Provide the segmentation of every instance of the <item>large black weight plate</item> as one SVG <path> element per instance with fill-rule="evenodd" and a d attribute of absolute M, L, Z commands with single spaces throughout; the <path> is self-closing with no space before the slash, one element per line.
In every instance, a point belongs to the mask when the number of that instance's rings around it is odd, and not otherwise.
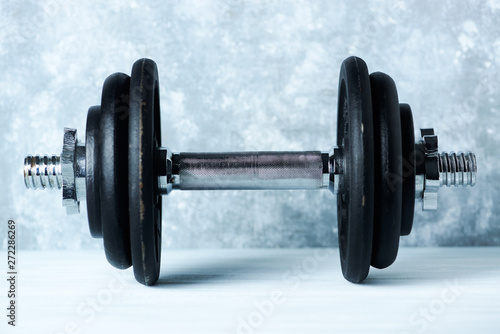
<path fill-rule="evenodd" d="M 98 164 L 100 168 L 100 189 L 102 229 L 105 251 L 108 262 L 116 268 L 125 269 L 131 266 L 130 237 L 128 210 L 127 206 L 128 200 L 128 121 L 128 100 L 130 81 L 130 77 L 122 73 L 116 73 L 109 76 L 105 81 L 103 87 L 101 106 L 101 118 L 100 127 L 102 134 L 101 138 L 100 157 Z"/>
<path fill-rule="evenodd" d="M 413 120 L 411 108 L 408 104 L 400 104 L 401 129 L 402 143 L 402 172 L 403 178 L 402 207 L 401 234 L 402 236 L 409 235 L 412 229 L 413 221 L 414 217 L 415 199 L 415 137 Z"/>
<path fill-rule="evenodd" d="M 133 64 L 130 87 L 129 148 L 129 204 L 131 239 L 132 259 L 135 278 L 139 282 L 146 285 L 152 285 L 158 280 L 160 268 L 161 250 L 161 224 L 162 202 L 157 189 L 157 178 L 155 164 L 157 149 L 161 144 L 159 90 L 157 65 L 151 60 L 146 59 L 140 59 Z"/>
<path fill-rule="evenodd" d="M 339 158 L 342 172 L 340 180 L 337 202 L 339 243 L 341 264 L 343 275 L 349 282 L 358 283 L 364 280 L 368 274 L 371 260 L 374 202 L 374 166 L 373 123 L 372 100 L 367 65 L 361 58 L 351 57 L 343 61 L 340 72 L 338 107 L 337 138 L 337 144 L 343 156 Z"/>
<path fill-rule="evenodd" d="M 401 124 L 398 97 L 395 83 L 389 76 L 383 73 L 377 72 L 370 75 L 371 92 L 372 100 L 375 144 L 375 203 L 374 216 L 373 245 L 371 265 L 380 269 L 387 267 L 393 263 L 397 256 L 401 226 L 402 190 L 402 172 L 401 159 L 402 155 Z"/>
<path fill-rule="evenodd" d="M 102 231 L 100 205 L 100 170 L 95 163 L 99 160 L 100 153 L 99 150 L 99 145 L 101 141 L 100 122 L 101 111 L 100 106 L 93 106 L 89 108 L 86 127 L 86 141 L 85 139 L 86 153 L 85 161 L 86 167 L 86 176 L 85 174 L 86 188 L 87 212 L 90 232 L 92 237 L 97 238 L 102 238 Z"/>

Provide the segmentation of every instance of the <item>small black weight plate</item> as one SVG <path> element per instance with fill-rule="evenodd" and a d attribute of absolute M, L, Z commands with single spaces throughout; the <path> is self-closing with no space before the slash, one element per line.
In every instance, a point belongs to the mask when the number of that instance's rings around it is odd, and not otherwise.
<path fill-rule="evenodd" d="M 99 160 L 99 145 L 101 141 L 100 122 L 101 111 L 100 106 L 93 106 L 89 108 L 88 112 L 86 128 L 86 137 L 85 141 L 86 151 L 85 163 L 86 173 L 85 177 L 86 187 L 87 212 L 90 232 L 92 237 L 97 238 L 102 238 L 102 231 L 100 205 L 100 170 L 95 163 Z"/>
<path fill-rule="evenodd" d="M 402 209 L 401 232 L 401 236 L 409 235 L 412 229 L 413 221 L 414 217 L 415 199 L 415 137 L 413 120 L 411 108 L 408 104 L 400 104 L 401 129 L 402 143 L 402 172 L 403 178 L 402 201 Z"/>
<path fill-rule="evenodd" d="M 152 285 L 158 280 L 160 268 L 161 250 L 161 224 L 162 202 L 158 190 L 157 175 L 154 167 L 156 159 L 157 149 L 161 144 L 160 117 L 159 88 L 157 65 L 150 59 L 140 59 L 133 64 L 130 86 L 129 149 L 129 205 L 132 257 L 134 274 L 137 281 L 146 285 Z"/>
<path fill-rule="evenodd" d="M 340 72 L 338 107 L 337 138 L 337 144 L 342 155 L 339 159 L 341 174 L 337 200 L 339 244 L 342 273 L 349 282 L 358 283 L 364 280 L 368 274 L 371 260 L 374 204 L 374 164 L 373 123 L 372 100 L 367 65 L 361 58 L 351 57 L 343 61 Z"/>
<path fill-rule="evenodd" d="M 101 134 L 100 158 L 98 166 L 100 167 L 100 190 L 102 229 L 105 251 L 108 262 L 116 268 L 125 269 L 131 266 L 130 236 L 128 210 L 128 119 L 128 101 L 130 82 L 130 77 L 122 73 L 116 73 L 109 76 L 105 81 L 103 87 L 101 105 L 101 120 L 100 124 Z"/>
<path fill-rule="evenodd" d="M 381 269 L 387 267 L 393 263 L 397 256 L 401 226 L 402 190 L 402 169 L 401 162 L 402 152 L 401 125 L 399 105 L 396 86 L 392 78 L 383 73 L 378 72 L 370 74 L 370 79 L 373 113 L 375 148 L 375 197 L 373 243 L 371 266 Z"/>

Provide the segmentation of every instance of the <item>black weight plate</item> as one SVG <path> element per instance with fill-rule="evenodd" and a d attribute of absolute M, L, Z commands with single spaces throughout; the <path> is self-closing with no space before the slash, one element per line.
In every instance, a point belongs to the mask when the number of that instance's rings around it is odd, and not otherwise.
<path fill-rule="evenodd" d="M 158 73 L 156 64 L 148 59 L 140 59 L 133 64 L 130 87 L 129 148 L 129 204 L 131 239 L 132 259 L 135 278 L 139 282 L 146 285 L 152 285 L 158 280 L 160 268 L 161 250 L 161 224 L 162 202 L 157 189 L 157 178 L 155 166 L 157 148 L 161 145 L 160 112 Z"/>
<path fill-rule="evenodd" d="M 338 160 L 341 173 L 337 202 L 339 243 L 341 264 L 343 275 L 349 282 L 358 283 L 364 280 L 368 274 L 371 260 L 374 202 L 374 166 L 373 123 L 372 100 L 367 65 L 361 58 L 351 57 L 343 61 L 340 72 L 338 107 L 337 138 L 337 144 L 342 155 Z"/>
<path fill-rule="evenodd" d="M 400 233 L 402 236 L 409 235 L 412 229 L 414 216 L 415 200 L 415 139 L 414 126 L 411 108 L 408 104 L 400 104 L 399 107 L 400 111 L 402 144 L 402 172 L 403 178 L 402 201 L 402 210 L 401 231 Z"/>
<path fill-rule="evenodd" d="M 102 140 L 100 150 L 100 160 L 98 166 L 100 166 L 100 188 L 102 231 L 106 256 L 109 263 L 118 269 L 125 269 L 131 266 L 130 238 L 128 208 L 128 127 L 128 102 L 130 79 L 128 75 L 121 73 L 116 73 L 109 76 L 105 81 L 103 87 L 101 105 L 101 118 L 100 127 L 102 135 Z"/>
<path fill-rule="evenodd" d="M 395 83 L 389 76 L 383 73 L 378 72 L 370 74 L 370 79 L 372 100 L 375 144 L 375 203 L 374 216 L 373 245 L 371 265 L 380 269 L 387 267 L 393 263 L 397 256 L 401 226 L 402 190 L 402 172 L 401 161 L 402 153 L 401 124 L 398 98 Z"/>
<path fill-rule="evenodd" d="M 91 236 L 95 238 L 102 238 L 102 231 L 100 205 L 100 169 L 96 166 L 96 162 L 100 159 L 97 157 L 101 154 L 99 152 L 100 136 L 100 121 L 101 111 L 100 106 L 93 106 L 89 108 L 88 112 L 86 128 L 86 138 L 85 142 L 86 150 L 85 165 L 86 173 L 85 177 L 86 185 L 86 193 L 88 220 Z"/>

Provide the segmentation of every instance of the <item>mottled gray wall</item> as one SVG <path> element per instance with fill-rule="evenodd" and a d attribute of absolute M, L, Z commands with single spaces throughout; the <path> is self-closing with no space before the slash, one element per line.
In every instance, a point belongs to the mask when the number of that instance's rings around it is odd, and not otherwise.
<path fill-rule="evenodd" d="M 61 150 L 63 126 L 77 127 L 84 134 L 87 107 L 100 103 L 101 86 L 107 75 L 117 71 L 128 73 L 136 58 L 149 57 L 157 61 L 160 71 L 163 144 L 175 151 L 263 150 L 328 150 L 334 143 L 336 123 L 337 80 L 340 62 L 349 55 L 357 55 L 365 59 L 371 71 L 384 71 L 391 75 L 398 85 L 400 100 L 412 104 L 416 127 L 434 126 L 439 134 L 441 147 L 448 150 L 473 149 L 479 162 L 477 186 L 471 189 L 441 189 L 438 213 L 423 213 L 418 210 L 412 235 L 403 239 L 403 245 L 500 245 L 499 171 L 493 167 L 500 165 L 499 96 L 500 58 L 500 1 L 405 1 L 392 6 L 386 1 L 253 1 L 238 0 L 209 1 L 1 1 L 0 3 L 0 189 L 0 244 L 5 235 L 6 219 L 13 218 L 18 221 L 21 247 L 37 249 L 101 247 L 101 242 L 89 238 L 84 204 L 80 216 L 66 217 L 59 193 L 25 191 L 20 170 L 26 153 L 57 153 Z M 300 247 L 336 243 L 336 200 L 328 191 L 271 191 L 249 192 L 224 191 L 220 192 L 176 192 L 164 200 L 164 242 L 167 247 Z"/>

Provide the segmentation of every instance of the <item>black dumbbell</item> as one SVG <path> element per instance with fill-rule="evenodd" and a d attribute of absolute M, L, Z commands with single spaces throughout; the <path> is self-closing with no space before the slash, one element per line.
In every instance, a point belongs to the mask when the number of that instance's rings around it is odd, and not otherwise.
<path fill-rule="evenodd" d="M 160 267 L 162 196 L 173 190 L 242 189 L 328 189 L 337 195 L 338 227 L 341 265 L 344 278 L 357 284 L 367 277 L 370 265 L 379 268 L 386 268 L 396 260 L 400 236 L 409 234 L 412 228 L 415 198 L 421 200 L 423 210 L 435 210 L 437 206 L 437 191 L 441 185 L 475 185 L 476 162 L 474 153 L 439 153 L 437 137 L 432 129 L 421 129 L 419 140 L 415 140 L 412 112 L 408 104 L 399 104 L 395 82 L 387 75 L 380 72 L 369 74 L 364 60 L 351 56 L 341 64 L 338 97 L 337 145 L 331 151 L 207 153 L 173 153 L 161 146 L 159 89 L 157 65 L 150 59 L 140 59 L 134 64 L 131 76 L 117 72 L 107 78 L 103 86 L 101 105 L 90 108 L 88 112 L 85 144 L 78 142 L 75 129 L 65 129 L 63 151 L 60 156 L 26 156 L 24 163 L 25 186 L 32 189 L 63 188 L 63 204 L 69 213 L 79 213 L 79 202 L 86 198 L 90 232 L 93 237 L 103 237 L 107 260 L 117 268 L 124 269 L 133 265 L 135 277 L 141 284 L 152 285 L 158 280 Z"/>

